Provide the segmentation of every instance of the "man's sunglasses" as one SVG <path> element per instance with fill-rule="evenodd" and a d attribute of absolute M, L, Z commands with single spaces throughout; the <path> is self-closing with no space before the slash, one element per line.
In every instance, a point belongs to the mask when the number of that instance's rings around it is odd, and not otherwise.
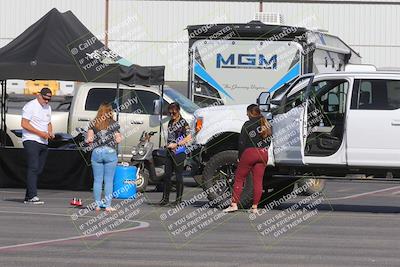
<path fill-rule="evenodd" d="M 45 95 L 41 95 L 42 98 L 46 101 L 50 101 L 51 99 L 51 97 Z"/>

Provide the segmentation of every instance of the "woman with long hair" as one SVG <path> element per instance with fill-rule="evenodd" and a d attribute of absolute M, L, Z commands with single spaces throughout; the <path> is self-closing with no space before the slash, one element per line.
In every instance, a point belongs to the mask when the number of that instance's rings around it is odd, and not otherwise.
<path fill-rule="evenodd" d="M 186 144 L 191 141 L 191 137 L 189 125 L 185 119 L 181 115 L 180 110 L 180 106 L 176 101 L 168 106 L 168 112 L 171 117 L 171 119 L 168 124 L 168 134 L 166 147 L 168 150 L 165 167 L 164 186 L 162 200 L 157 204 L 164 206 L 169 204 L 169 197 L 171 189 L 171 177 L 174 170 L 176 179 L 176 201 L 172 203 L 172 206 L 176 206 L 182 202 L 183 186 L 183 178 L 184 162 L 186 157 L 185 148 Z"/>
<path fill-rule="evenodd" d="M 117 144 L 121 142 L 122 138 L 119 131 L 120 127 L 118 123 L 113 119 L 114 115 L 111 104 L 107 103 L 102 103 L 99 108 L 95 119 L 90 124 L 87 137 L 87 141 L 92 149 L 91 161 L 94 179 L 93 189 L 93 193 L 96 204 L 96 211 L 100 211 L 103 201 L 101 197 L 102 193 L 103 180 L 104 182 L 104 196 L 105 208 L 107 212 L 115 211 L 115 209 L 111 207 L 111 202 L 113 195 L 113 182 L 115 170 L 118 161 L 117 152 Z"/>
<path fill-rule="evenodd" d="M 249 212 L 256 213 L 257 211 L 257 207 L 262 195 L 263 178 L 268 159 L 268 148 L 270 144 L 270 136 L 272 136 L 271 126 L 261 113 L 259 107 L 253 103 L 247 107 L 247 115 L 249 119 L 243 125 L 239 139 L 239 162 L 235 174 L 235 180 L 233 188 L 232 202 L 230 206 L 223 211 L 226 212 L 233 212 L 238 210 L 238 205 L 245 181 L 250 172 L 252 172 L 253 178 L 253 204 Z"/>

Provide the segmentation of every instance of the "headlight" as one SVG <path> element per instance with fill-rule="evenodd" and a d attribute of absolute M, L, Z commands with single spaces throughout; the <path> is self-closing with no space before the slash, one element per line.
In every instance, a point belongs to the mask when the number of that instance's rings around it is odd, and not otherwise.
<path fill-rule="evenodd" d="M 138 151 L 138 154 L 141 156 L 145 155 L 146 151 L 146 149 L 142 148 L 141 147 Z"/>
<path fill-rule="evenodd" d="M 200 131 L 202 129 L 203 123 L 203 118 L 196 118 L 195 131 L 196 133 Z"/>
<path fill-rule="evenodd" d="M 138 148 L 137 147 L 133 147 L 132 150 L 132 155 L 136 156 L 138 153 Z"/>

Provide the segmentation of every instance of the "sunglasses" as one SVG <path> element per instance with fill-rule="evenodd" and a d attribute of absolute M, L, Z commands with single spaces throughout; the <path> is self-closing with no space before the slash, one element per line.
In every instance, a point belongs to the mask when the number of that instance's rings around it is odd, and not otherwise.
<path fill-rule="evenodd" d="M 172 115 L 176 115 L 178 113 L 175 111 L 170 111 L 169 114 Z"/>
<path fill-rule="evenodd" d="M 51 97 L 50 97 L 46 95 L 47 96 L 42 95 L 41 96 L 43 99 L 44 100 L 48 102 L 51 100 Z"/>

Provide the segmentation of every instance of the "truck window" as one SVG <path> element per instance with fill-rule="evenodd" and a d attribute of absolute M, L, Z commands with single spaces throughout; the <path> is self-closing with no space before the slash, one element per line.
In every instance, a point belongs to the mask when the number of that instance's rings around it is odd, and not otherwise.
<path fill-rule="evenodd" d="M 90 111 L 97 111 L 99 107 L 103 102 L 112 103 L 114 109 L 115 108 L 116 108 L 114 101 L 116 97 L 116 89 L 112 88 L 93 88 L 89 90 L 86 101 L 85 106 L 85 110 Z"/>
<path fill-rule="evenodd" d="M 85 105 L 85 110 L 90 111 L 97 111 L 99 106 L 104 102 L 111 103 L 114 110 L 118 109 L 115 101 L 117 94 L 117 88 L 93 88 L 89 90 Z M 120 89 L 119 94 L 119 98 L 118 105 L 120 105 L 120 110 L 119 108 L 120 113 L 130 113 L 132 109 L 131 108 L 129 103 L 128 98 L 130 98 L 130 90 L 124 89 Z"/>
<path fill-rule="evenodd" d="M 326 115 L 331 114 L 344 114 L 346 110 L 346 105 L 349 83 L 347 80 L 327 80 L 323 81 L 319 81 L 312 84 L 310 94 L 310 99 L 314 104 L 314 108 L 317 108 L 321 113 Z"/>
<path fill-rule="evenodd" d="M 293 82 L 290 86 L 292 87 L 290 90 L 287 94 L 287 98 L 284 105 L 280 110 L 280 112 L 284 112 L 285 113 L 292 109 L 292 108 L 296 107 L 300 105 L 304 102 L 305 98 L 305 93 L 309 83 L 310 77 L 305 77 L 297 80 Z M 297 85 L 301 85 L 299 84 L 304 84 L 302 88 L 297 88 Z"/>
<path fill-rule="evenodd" d="M 145 114 L 152 114 L 153 108 L 153 101 L 159 99 L 160 97 L 159 95 L 152 92 L 141 90 L 132 90 L 132 98 L 135 99 L 134 104 L 132 104 L 132 112 L 136 113 Z M 163 102 L 164 107 L 165 109 L 166 103 L 167 102 Z"/>
<path fill-rule="evenodd" d="M 356 108 L 362 110 L 394 110 L 400 108 L 400 80 L 369 79 L 365 79 L 360 81 L 358 86 L 355 90 L 354 97 L 357 97 L 357 104 Z"/>

